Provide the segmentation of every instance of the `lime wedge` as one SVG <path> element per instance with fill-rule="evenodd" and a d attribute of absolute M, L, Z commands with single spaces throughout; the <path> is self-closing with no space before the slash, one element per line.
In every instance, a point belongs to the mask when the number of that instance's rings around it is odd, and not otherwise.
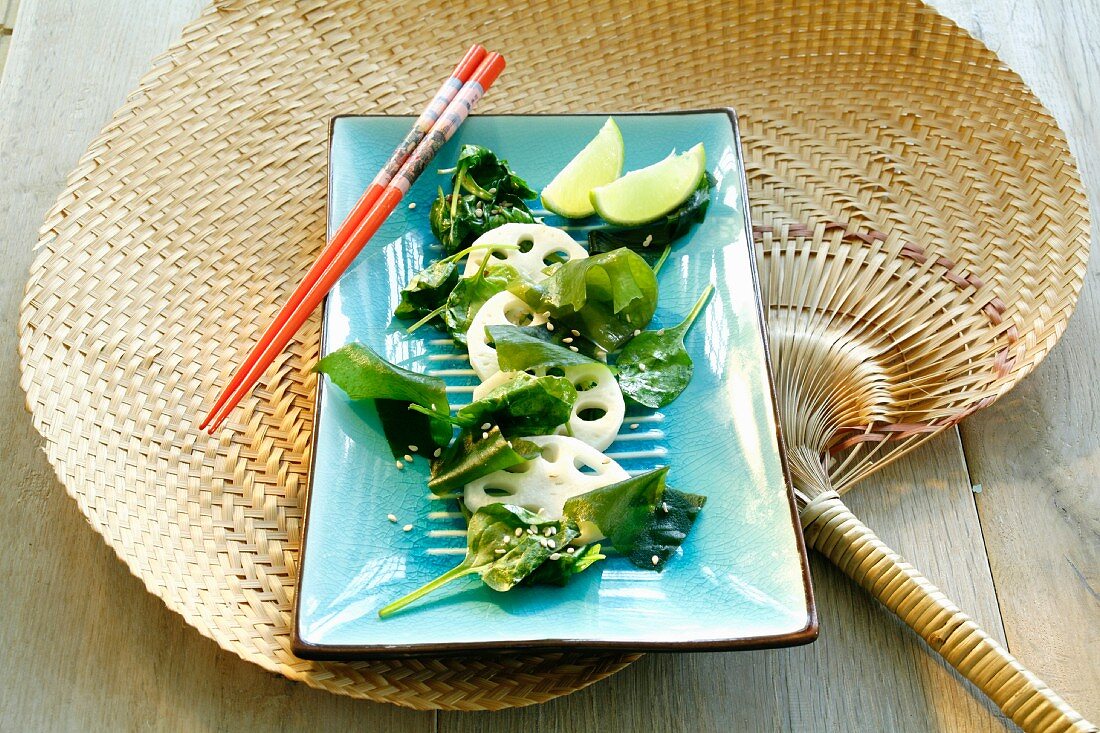
<path fill-rule="evenodd" d="M 541 192 L 542 203 L 549 210 L 566 218 L 582 218 L 595 213 L 590 199 L 590 193 L 593 188 L 612 182 L 620 175 L 624 158 L 624 147 L 621 132 L 613 119 L 609 118 L 598 133 L 557 175 Z"/>
<path fill-rule="evenodd" d="M 630 226 L 652 221 L 670 212 L 686 200 L 696 188 L 705 172 L 705 152 L 702 142 L 681 155 L 671 154 L 663 160 L 650 166 L 630 172 L 613 182 L 593 189 L 591 193 L 591 201 L 596 211 L 607 221 L 613 224 Z"/>

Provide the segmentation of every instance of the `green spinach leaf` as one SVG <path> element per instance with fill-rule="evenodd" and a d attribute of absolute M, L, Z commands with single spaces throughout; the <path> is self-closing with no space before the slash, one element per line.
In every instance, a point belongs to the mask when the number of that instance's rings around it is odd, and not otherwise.
<path fill-rule="evenodd" d="M 628 557 L 632 563 L 641 568 L 660 570 L 686 537 L 706 500 L 704 496 L 680 492 L 666 486 L 667 466 L 569 499 L 564 505 L 564 516 L 572 522 L 590 521 L 594 523 L 619 552 Z"/>
<path fill-rule="evenodd" d="M 636 330 L 644 328 L 650 322 L 656 307 L 658 291 L 655 274 L 643 258 L 628 249 L 622 248 L 606 253 L 563 263 L 541 282 L 533 283 L 519 278 L 508 289 L 538 312 L 548 312 L 556 323 L 568 329 L 577 330 L 603 350 L 609 352 L 615 351 L 628 341 Z"/>
<path fill-rule="evenodd" d="M 609 252 L 621 247 L 626 247 L 641 255 L 652 265 L 664 249 L 689 231 L 694 224 L 704 219 L 711 200 L 711 190 L 716 180 L 707 172 L 693 193 L 675 210 L 655 221 L 632 227 L 615 227 L 610 225 L 590 230 L 588 234 L 589 254 Z"/>
<path fill-rule="evenodd" d="M 452 177 L 452 185 L 457 189 L 461 188 L 483 200 L 492 200 L 494 196 L 512 195 L 522 199 L 531 199 L 536 197 L 537 193 L 529 187 L 525 181 L 511 170 L 506 160 L 501 159 L 489 149 L 478 145 L 466 144 L 461 148 L 456 164 L 456 170 Z"/>
<path fill-rule="evenodd" d="M 438 446 L 444 446 L 449 443 L 453 430 L 448 422 L 409 411 L 410 403 L 445 413 L 449 408 L 443 380 L 408 370 L 388 362 L 365 345 L 353 342 L 322 358 L 314 367 L 314 371 L 328 375 L 331 381 L 355 401 L 371 399 L 375 401 L 385 435 L 395 456 L 410 452 L 410 445 L 417 446 L 418 452 L 429 454 Z"/>
<path fill-rule="evenodd" d="M 472 246 L 435 262 L 412 277 L 400 293 L 400 300 L 394 314 L 398 318 L 421 318 L 410 330 L 432 321 L 441 315 L 448 298 L 460 280 L 460 273 L 457 263 L 475 250 L 492 249 L 497 251 L 518 249 L 517 245 Z"/>
<path fill-rule="evenodd" d="M 447 252 L 455 252 L 486 232 L 506 223 L 533 223 L 534 219 L 525 201 L 537 195 L 524 180 L 513 172 L 506 162 L 485 147 L 474 145 L 463 145 L 452 176 L 452 192 L 448 195 L 441 190 L 431 209 L 429 220 L 433 231 Z"/>
<path fill-rule="evenodd" d="M 512 379 L 496 387 L 483 397 L 465 406 L 453 418 L 447 413 L 436 412 L 411 404 L 410 409 L 451 423 L 465 429 L 478 428 L 484 432 L 498 426 L 505 437 L 526 436 L 550 434 L 569 419 L 578 394 L 571 380 L 552 375 L 536 376 L 521 372 Z"/>
<path fill-rule="evenodd" d="M 492 390 L 482 398 L 460 409 L 456 416 L 459 421 L 473 427 L 488 423 L 499 426 L 506 437 L 550 434 L 569 419 L 578 394 L 571 380 L 551 375 L 537 377 L 521 372 L 514 378 Z"/>
<path fill-rule="evenodd" d="M 466 345 L 466 334 L 476 313 L 489 298 L 507 289 L 509 285 L 520 278 L 519 273 L 510 265 L 502 264 L 487 266 L 492 258 L 486 257 L 477 273 L 466 278 L 462 278 L 451 292 L 441 313 L 444 325 L 457 344 Z"/>
<path fill-rule="evenodd" d="M 496 425 L 488 431 L 481 430 L 479 426 L 464 430 L 432 465 L 429 489 L 437 495 L 444 495 L 490 473 L 508 468 L 534 458 L 540 454 L 540 448 L 532 442 L 520 439 L 507 440 Z"/>
<path fill-rule="evenodd" d="M 563 552 L 558 561 L 544 563 L 520 582 L 524 585 L 546 585 L 565 586 L 571 577 L 583 571 L 598 561 L 606 559 L 606 555 L 600 554 L 601 546 L 598 542 L 578 548 L 574 553 Z"/>
<path fill-rule="evenodd" d="M 708 285 L 685 320 L 677 326 L 656 331 L 646 331 L 631 339 L 623 349 L 616 363 L 617 375 L 623 394 L 639 404 L 652 408 L 664 407 L 678 397 L 689 383 L 693 374 L 693 363 L 684 346 L 684 337 L 705 305 L 713 290 L 713 285 Z"/>
<path fill-rule="evenodd" d="M 543 368 L 555 368 L 596 363 L 596 360 L 582 353 L 570 350 L 560 341 L 561 337 L 541 326 L 494 325 L 487 328 L 488 335 L 495 348 L 501 369 L 505 371 L 520 371 Z"/>
<path fill-rule="evenodd" d="M 458 265 L 448 258 L 440 260 L 414 275 L 401 291 L 399 303 L 393 314 L 397 317 L 405 319 L 420 318 L 431 314 L 445 304 L 448 297 L 459 281 L 460 275 Z"/>
<path fill-rule="evenodd" d="M 445 252 L 455 252 L 467 247 L 480 236 L 491 230 L 508 223 L 534 223 L 534 217 L 523 200 L 509 195 L 501 196 L 491 203 L 486 203 L 472 194 L 458 195 L 447 195 L 440 191 L 429 213 L 429 220 L 432 230 L 443 246 Z"/>
<path fill-rule="evenodd" d="M 555 533 L 551 538 L 557 547 L 564 547 L 579 535 L 576 524 L 568 521 L 549 520 L 517 506 L 502 504 L 492 504 L 477 510 L 470 519 L 467 538 L 467 554 L 459 565 L 414 591 L 380 609 L 379 616 L 385 618 L 397 612 L 435 590 L 457 579 L 477 574 L 487 586 L 496 591 L 508 591 L 534 572 L 545 562 L 560 562 L 561 553 L 550 547 L 543 531 L 550 530 Z M 551 555 L 555 555 L 558 559 L 550 560 Z M 521 530 L 517 537 L 516 530 Z"/>

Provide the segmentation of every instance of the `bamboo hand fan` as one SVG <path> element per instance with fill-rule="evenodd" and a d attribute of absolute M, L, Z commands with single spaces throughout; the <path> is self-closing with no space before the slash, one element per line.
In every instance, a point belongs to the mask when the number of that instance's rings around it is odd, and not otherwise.
<path fill-rule="evenodd" d="M 994 701 L 1008 717 L 1027 731 L 1093 731 L 1097 730 L 970 619 L 916 569 L 889 548 L 844 505 L 839 496 L 881 466 L 993 400 L 1013 384 L 1012 369 L 1019 333 L 994 289 L 947 257 L 937 255 L 892 233 L 850 231 L 844 224 L 828 223 L 757 228 L 763 256 L 763 281 L 777 392 L 790 465 L 806 541 L 910 626 L 941 656 Z"/>

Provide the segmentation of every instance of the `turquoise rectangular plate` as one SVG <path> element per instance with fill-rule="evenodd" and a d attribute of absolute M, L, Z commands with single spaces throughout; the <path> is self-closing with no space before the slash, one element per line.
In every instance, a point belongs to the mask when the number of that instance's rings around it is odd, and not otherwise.
<path fill-rule="evenodd" d="M 341 391 L 318 383 L 312 475 L 297 598 L 294 650 L 302 658 L 345 658 L 555 648 L 700 651 L 790 645 L 812 641 L 818 632 L 806 561 L 778 432 L 736 119 L 729 110 L 615 115 L 626 144 L 625 170 L 642 167 L 702 140 L 717 187 L 706 219 L 676 245 L 659 278 L 660 302 L 651 328 L 677 324 L 709 281 L 716 293 L 685 342 L 695 364 L 695 377 L 681 397 L 660 411 L 629 409 L 622 433 L 606 453 L 632 472 L 669 464 L 669 485 L 710 497 L 690 536 L 662 573 L 638 569 L 614 554 L 562 588 L 539 587 L 496 593 L 472 579 L 457 582 L 384 621 L 376 610 L 460 562 L 464 552 L 464 523 L 454 503 L 432 497 L 427 488 L 428 464 L 420 458 L 398 471 L 371 405 L 351 403 Z M 476 379 L 450 341 L 429 327 L 408 336 L 391 316 L 403 285 L 439 253 L 427 220 L 438 187 L 449 180 L 431 168 L 421 179 L 331 292 L 326 303 L 322 349 L 325 354 L 353 341 L 362 341 L 394 363 L 445 377 L 453 405 L 468 402 Z M 607 115 L 472 116 L 436 158 L 439 168 L 451 165 L 463 143 L 480 143 L 499 153 L 538 191 L 597 132 Z M 410 126 L 413 118 L 348 116 L 332 121 L 330 148 L 329 231 L 335 230 Z"/>

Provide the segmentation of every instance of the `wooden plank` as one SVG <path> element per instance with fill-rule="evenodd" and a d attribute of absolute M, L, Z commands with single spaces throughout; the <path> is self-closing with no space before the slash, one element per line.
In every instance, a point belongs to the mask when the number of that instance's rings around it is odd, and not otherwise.
<path fill-rule="evenodd" d="M 0 28 L 0 80 L 2 80 L 2 76 L 11 41 L 11 36 L 2 28 Z"/>
<path fill-rule="evenodd" d="M 204 639 L 140 585 L 92 530 L 51 473 L 24 408 L 18 377 L 14 323 L 38 227 L 80 154 L 148 67 L 150 59 L 176 37 L 183 24 L 200 11 L 201 0 L 157 0 L 72 3 L 68 0 L 24 0 L 0 102 L 0 239 L 7 275 L 0 283 L 0 300 L 5 328 L 0 329 L 0 432 L 0 464 L 7 468 L 6 488 L 0 492 L 0 582 L 6 591 L 0 595 L 0 642 L 8 675 L 0 691 L 0 729 L 15 731 L 74 730 L 102 731 L 145 730 L 355 730 L 430 731 L 434 715 L 364 703 L 318 691 L 261 670 Z"/>
<path fill-rule="evenodd" d="M 431 717 L 352 702 L 270 676 L 203 641 L 134 581 L 84 523 L 51 474 L 21 407 L 13 334 L 3 333 L 5 380 L 0 389 L 0 412 L 9 438 L 0 449 L 13 489 L 0 494 L 6 554 L 0 558 L 0 578 L 20 592 L 0 598 L 0 640 L 15 671 L 0 696 L 0 715 L 12 729 L 249 729 L 277 719 L 280 727 L 425 729 Z M 793 650 L 724 655 L 654 656 L 603 684 L 546 706 L 494 715 L 442 715 L 442 727 L 455 730 L 534 723 L 539 729 L 774 730 L 995 730 L 1004 728 L 913 638 L 830 567 L 814 562 L 824 631 L 816 646 Z M 0 240 L 12 269 L 25 269 L 37 225 L 81 150 L 157 52 L 198 6 L 194 1 L 68 4 L 55 0 L 25 0 L 20 11 L 20 31 L 0 95 L 0 166 L 10 174 L 0 179 Z M 855 511 L 997 635 L 997 618 L 957 442 L 950 434 L 885 472 L 850 496 Z M 1055 28 L 1027 22 L 992 45 L 1017 69 L 1026 61 L 1040 68 L 1065 50 Z M 991 540 L 998 582 L 1039 582 L 1041 591 L 1065 586 L 1025 576 L 1033 549 L 1014 545 L 1008 532 L 1000 548 Z M 1047 473 L 1020 484 L 1019 466 L 1008 471 L 1008 489 L 992 473 L 980 500 L 988 534 L 998 532 L 986 515 L 994 490 L 1017 491 L 1016 518 L 1049 510 L 1048 502 L 1032 508 L 1025 502 Z M 1010 642 L 1032 644 L 1041 658 L 1045 627 L 1057 623 L 1056 605 L 1046 604 L 1040 625 L 1008 613 Z M 1000 28 L 988 16 L 1010 11 L 999 3 L 938 2 L 970 29 Z M 1049 466 L 1083 466 L 1072 478 L 1082 487 L 1096 474 L 1094 443 L 1077 442 Z M 1088 681 L 1089 660 L 1079 652 L 1050 660 L 1052 672 Z M 1096 393 L 1064 378 L 1037 386 L 1037 400 L 1070 400 L 1057 391 L 1072 383 L 1081 402 Z M 4 319 L 13 322 L 22 290 L 17 277 L 0 283 Z M 1079 369 L 1100 319 L 1093 306 L 1069 369 Z M 1055 543 L 1084 560 L 1077 567 L 1087 580 L 1098 564 L 1067 534 Z M 1095 433 L 1095 404 L 1076 407 L 1077 425 Z M 1059 414 L 1052 409 L 1035 419 L 1039 443 L 1061 440 L 1041 418 Z M 86 55 L 48 54 L 59 33 Z M 1031 444 L 1008 446 L 991 456 L 993 464 L 1024 453 Z M 1078 41 L 1089 26 L 1078 17 L 1070 21 Z M 1006 605 L 1032 598 L 1021 584 Z M 1073 509 L 1086 527 L 1090 516 L 1077 501 Z M 36 19 L 21 46 L 28 16 Z M 1052 17 L 1066 10 L 1047 2 Z M 999 519 L 1012 516 L 994 506 Z"/>
<path fill-rule="evenodd" d="M 1100 362 L 1096 345 L 1100 342 L 1100 262 L 1094 250 L 1078 309 L 1059 345 L 1038 369 L 1000 402 L 962 423 L 964 443 L 973 480 L 982 484 L 978 507 L 1010 648 L 1022 661 L 1095 723 L 1100 717 L 1100 401 Z M 1100 89 L 1094 73 L 1100 65 L 1100 4 L 1052 0 L 1022 0 L 1009 4 L 935 0 L 937 4 L 980 37 L 1035 90 L 1065 130 L 1090 194 L 1093 247 L 1100 239 L 1100 107 Z"/>
<path fill-rule="evenodd" d="M 0 28 L 7 28 L 9 32 L 14 26 L 19 4 L 19 0 L 0 0 Z"/>
<path fill-rule="evenodd" d="M 544 706 L 487 714 L 440 714 L 441 733 L 462 733 L 492 729 L 508 730 L 695 731 L 1004 731 L 1012 728 L 911 632 L 839 572 L 815 554 L 813 570 L 823 633 L 815 644 L 794 649 L 726 654 L 652 655 L 605 682 Z M 969 483 L 955 433 L 949 433 L 887 468 L 848 495 L 851 508 L 889 544 L 914 562 L 998 638 L 999 620 Z"/>
<path fill-rule="evenodd" d="M 10 48 L 12 31 L 13 31 L 19 0 L 0 0 L 0 79 L 2 79 L 2 75 L 8 53 Z"/>

